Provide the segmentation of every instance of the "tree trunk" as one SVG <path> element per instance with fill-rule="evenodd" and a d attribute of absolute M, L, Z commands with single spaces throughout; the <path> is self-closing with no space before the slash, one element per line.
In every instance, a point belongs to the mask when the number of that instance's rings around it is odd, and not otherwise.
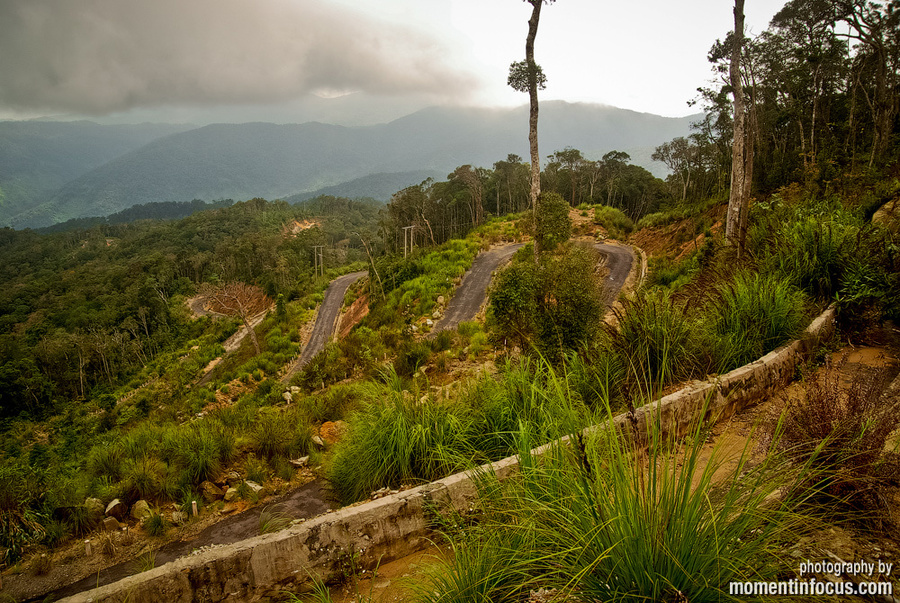
<path fill-rule="evenodd" d="M 529 28 L 526 40 L 526 60 L 528 71 L 528 81 L 530 105 L 529 120 L 529 138 L 531 169 L 531 183 L 530 196 L 536 222 L 538 218 L 538 210 L 540 194 L 540 159 L 538 147 L 538 90 L 537 67 L 534 57 L 534 47 L 543 0 L 529 0 L 533 7 L 532 15 L 528 22 Z M 534 253 L 536 260 L 540 253 L 540 242 L 536 236 L 534 243 Z"/>
<path fill-rule="evenodd" d="M 726 221 L 726 242 L 736 248 L 738 256 L 742 254 L 745 241 L 747 216 L 752 178 L 753 151 L 752 140 L 752 130 L 748 125 L 748 115 L 741 74 L 741 59 L 743 43 L 744 17 L 744 0 L 735 0 L 734 17 L 735 24 L 730 71 L 730 77 L 734 98 L 734 128 L 731 185 Z"/>

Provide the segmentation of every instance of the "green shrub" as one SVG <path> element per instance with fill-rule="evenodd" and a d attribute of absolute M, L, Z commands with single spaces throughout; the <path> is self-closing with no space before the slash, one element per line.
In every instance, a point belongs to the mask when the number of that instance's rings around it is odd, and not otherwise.
<path fill-rule="evenodd" d="M 143 526 L 147 534 L 152 537 L 157 537 L 165 535 L 169 525 L 164 516 L 160 513 L 158 509 L 154 509 L 144 521 Z"/>
<path fill-rule="evenodd" d="M 157 459 L 146 455 L 135 460 L 127 462 L 124 477 L 126 497 L 130 502 L 139 499 L 149 499 L 156 498 L 160 493 L 163 464 Z"/>
<path fill-rule="evenodd" d="M 708 304 L 708 319 L 711 323 L 707 344 L 713 355 L 713 365 L 718 372 L 725 372 L 757 359 L 779 346 L 799 336 L 806 324 L 805 296 L 788 281 L 776 275 L 739 272 L 730 281 L 719 285 Z"/>
<path fill-rule="evenodd" d="M 348 503 L 364 498 L 373 490 L 386 486 L 395 487 L 403 483 L 434 480 L 459 466 L 460 459 L 470 454 L 469 440 L 473 419 L 465 408 L 455 403 L 437 403 L 429 398 L 419 402 L 382 386 L 375 389 L 366 404 L 349 418 L 349 433 L 337 445 L 327 474 L 341 500 Z"/>
<path fill-rule="evenodd" d="M 752 466 L 747 452 L 726 469 L 718 450 L 709 458 L 703 447 L 699 424 L 691 432 L 693 444 L 682 448 L 672 438 L 644 453 L 622 443 L 611 421 L 586 438 L 575 438 L 570 447 L 555 443 L 540 460 L 530 454 L 535 443 L 524 429 L 519 437 L 519 475 L 501 482 L 492 475 L 482 475 L 480 484 L 481 520 L 452 540 L 455 555 L 427 573 L 417 592 L 417 602 L 444 602 L 478 600 L 517 600 L 535 591 L 588 601 L 730 601 L 729 582 L 750 580 L 771 581 L 787 569 L 783 564 L 783 550 L 804 534 L 805 519 L 795 511 L 797 506 L 772 504 L 781 487 L 791 487 L 794 474 L 776 454 Z M 648 441 L 661 443 L 659 434 L 647 433 Z M 725 477 L 713 479 L 717 471 Z"/>
<path fill-rule="evenodd" d="M 623 309 L 615 311 L 619 327 L 608 329 L 611 348 L 620 358 L 625 371 L 626 396 L 641 393 L 648 395 L 672 381 L 688 377 L 695 371 L 698 348 L 693 317 L 684 301 L 679 301 L 666 291 L 650 291 L 624 304 Z"/>
<path fill-rule="evenodd" d="M 606 229 L 611 237 L 619 239 L 625 239 L 634 229 L 634 222 L 620 210 L 609 206 L 597 205 L 594 209 L 594 222 Z"/>
<path fill-rule="evenodd" d="M 427 342 L 405 342 L 401 347 L 393 364 L 397 374 L 403 377 L 412 377 L 420 367 L 426 363 L 431 353 L 431 349 Z"/>

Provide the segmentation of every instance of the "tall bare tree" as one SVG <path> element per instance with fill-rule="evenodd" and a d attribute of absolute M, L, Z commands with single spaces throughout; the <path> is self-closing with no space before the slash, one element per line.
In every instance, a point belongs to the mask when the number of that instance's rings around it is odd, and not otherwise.
<path fill-rule="evenodd" d="M 534 59 L 534 46 L 538 28 L 541 10 L 544 3 L 551 4 L 556 0 L 523 0 L 532 5 L 532 15 L 528 22 L 529 26 L 526 42 L 526 59 L 522 62 L 515 62 L 511 64 L 508 80 L 508 84 L 516 90 L 529 93 L 530 106 L 529 119 L 529 137 L 531 168 L 531 203 L 536 218 L 538 214 L 537 210 L 540 197 L 540 157 L 538 149 L 538 133 L 537 129 L 538 119 L 538 89 L 546 88 L 546 78 L 541 69 Z M 539 255 L 540 251 L 538 241 L 534 243 L 535 257 Z"/>
<path fill-rule="evenodd" d="M 205 284 L 199 293 L 205 297 L 207 310 L 220 314 L 239 317 L 248 331 L 257 354 L 261 351 L 257 336 L 254 329 L 250 323 L 251 319 L 260 313 L 272 308 L 272 300 L 257 286 L 235 281 L 219 286 Z"/>
<path fill-rule="evenodd" d="M 747 219 L 752 180 L 753 162 L 753 134 L 743 86 L 741 65 L 744 37 L 744 0 L 735 0 L 734 13 L 735 28 L 733 33 L 729 74 L 734 98 L 734 127 L 733 131 L 731 187 L 726 219 L 726 241 L 737 249 L 737 254 L 741 255 L 745 243 Z"/>

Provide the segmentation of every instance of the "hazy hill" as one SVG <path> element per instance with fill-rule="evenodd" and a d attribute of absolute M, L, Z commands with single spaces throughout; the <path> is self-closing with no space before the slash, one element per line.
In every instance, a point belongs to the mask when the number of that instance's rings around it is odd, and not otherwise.
<path fill-rule="evenodd" d="M 104 126 L 89 122 L 15 121 L 0 122 L 0 225 L 10 217 L 28 210 L 36 204 L 46 201 L 63 184 L 96 168 L 115 158 L 141 147 L 158 137 L 193 128 L 192 126 L 165 124 L 149 124 Z"/>
<path fill-rule="evenodd" d="M 446 173 L 442 171 L 416 170 L 418 171 L 391 173 L 382 173 L 372 174 L 336 185 L 322 188 L 315 191 L 295 194 L 285 198 L 284 200 L 293 204 L 321 196 L 329 196 L 353 199 L 368 197 L 383 202 L 388 202 L 393 194 L 409 186 L 421 183 L 429 177 L 438 180 L 446 178 Z"/>
<path fill-rule="evenodd" d="M 348 127 L 315 123 L 280 125 L 261 123 L 211 125 L 166 136 L 116 158 L 60 187 L 42 206 L 7 219 L 16 227 L 43 226 L 72 218 L 110 214 L 139 203 L 227 198 L 244 199 L 254 197 L 281 198 L 300 193 L 314 193 L 353 181 L 360 196 L 382 197 L 365 187 L 385 179 L 360 180 L 369 175 L 408 172 L 426 172 L 444 176 L 461 164 L 489 166 L 513 152 L 527 159 L 527 109 L 429 108 L 380 126 Z M 542 157 L 566 146 L 578 148 L 594 159 L 613 149 L 628 151 L 636 162 L 661 175 L 664 166 L 648 162 L 653 147 L 689 131 L 689 122 L 697 118 L 668 118 L 598 105 L 557 102 L 545 102 L 541 108 L 540 137 Z"/>

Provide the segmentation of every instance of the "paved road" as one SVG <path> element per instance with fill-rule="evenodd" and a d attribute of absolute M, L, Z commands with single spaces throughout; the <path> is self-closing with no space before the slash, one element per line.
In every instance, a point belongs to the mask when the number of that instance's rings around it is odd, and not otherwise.
<path fill-rule="evenodd" d="M 456 329 L 460 322 L 474 319 L 484 303 L 493 272 L 513 255 L 524 244 L 512 244 L 481 253 L 464 276 L 462 283 L 448 305 L 445 314 L 435 325 L 428 337 L 434 337 L 439 331 Z M 627 247 L 601 243 L 597 243 L 593 246 L 605 257 L 609 273 L 604 282 L 604 300 L 607 306 L 611 306 L 615 301 L 630 272 L 633 260 L 631 249 Z"/>
<path fill-rule="evenodd" d="M 432 337 L 440 331 L 456 329 L 460 322 L 474 319 L 486 299 L 487 289 L 491 281 L 492 274 L 500 265 L 508 260 L 524 244 L 509 244 L 478 254 L 471 267 L 465 274 L 459 287 L 447 306 L 444 315 L 435 325 L 428 337 Z"/>
<path fill-rule="evenodd" d="M 633 255 L 631 249 L 627 247 L 601 243 L 597 243 L 593 246 L 607 258 L 606 263 L 609 270 L 609 274 L 604 281 L 604 300 L 607 306 L 611 306 L 616 300 L 630 272 L 633 261 Z"/>
<path fill-rule="evenodd" d="M 336 278 L 329 285 L 325 292 L 323 301 L 319 308 L 315 324 L 309 341 L 303 350 L 299 359 L 280 380 L 286 383 L 290 381 L 291 377 L 302 369 L 317 353 L 321 351 L 334 334 L 336 321 L 346 293 L 350 286 L 361 278 L 367 275 L 368 271 L 359 271 Z"/>

